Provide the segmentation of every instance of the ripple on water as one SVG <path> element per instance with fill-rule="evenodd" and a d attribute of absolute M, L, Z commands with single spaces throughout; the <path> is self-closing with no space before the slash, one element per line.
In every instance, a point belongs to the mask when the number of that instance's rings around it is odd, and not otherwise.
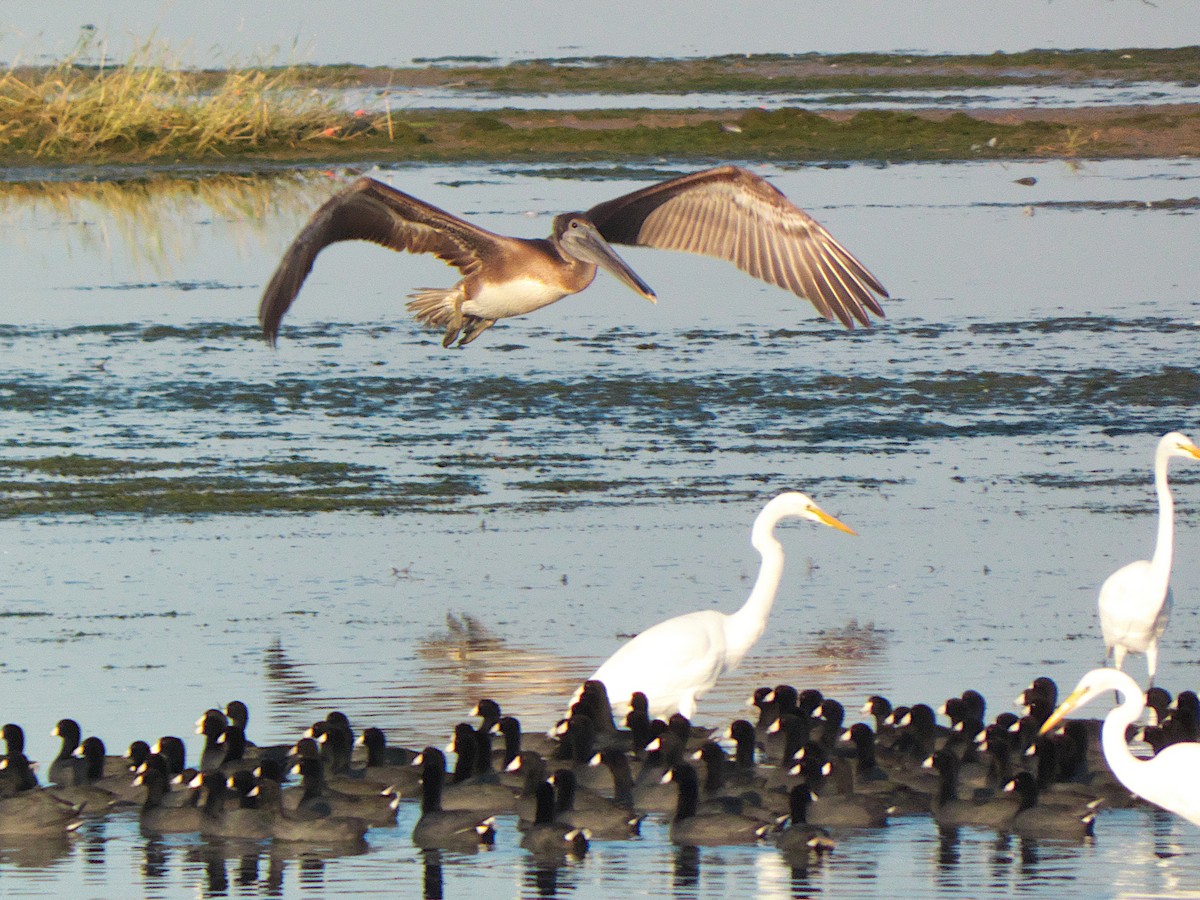
<path fill-rule="evenodd" d="M 59 715 L 75 711 L 112 746 L 186 727 L 204 707 L 239 697 L 251 702 L 251 733 L 261 741 L 289 739 L 333 707 L 405 744 L 445 743 L 450 728 L 485 693 L 536 729 L 556 721 L 571 690 L 628 634 L 677 611 L 741 604 L 757 566 L 747 529 L 764 496 L 788 486 L 808 489 L 861 536 L 780 532 L 789 560 L 769 629 L 741 669 L 705 698 L 701 712 L 716 725 L 745 714 L 744 696 L 758 684 L 815 684 L 853 709 L 875 690 L 934 704 L 968 686 L 983 690 L 997 711 L 1037 673 L 1069 682 L 1101 655 L 1092 612 L 1098 580 L 1152 537 L 1151 436 L 1194 420 L 1196 315 L 1187 284 L 1192 256 L 1127 275 L 1100 246 L 1159 261 L 1194 243 L 1186 220 L 1195 164 L 1175 161 L 1037 166 L 1037 189 L 1013 185 L 1012 167 L 991 165 L 776 170 L 771 177 L 860 235 L 883 234 L 871 256 L 897 295 L 883 324 L 849 336 L 714 270 L 655 261 L 680 293 L 642 319 L 606 296 L 602 278 L 583 301 L 498 327 L 464 353 L 446 353 L 385 295 L 397 259 L 369 257 L 381 276 L 349 281 L 359 257 L 324 255 L 276 353 L 263 347 L 252 317 L 265 270 L 329 186 L 322 174 L 292 193 L 274 184 L 198 215 L 194 185 L 173 200 L 172 244 L 145 265 L 158 200 L 114 180 L 80 200 L 7 195 L 10 288 L 24 300 L 0 329 L 0 501 L 6 717 L 25 722 L 35 757 L 49 759 L 48 731 Z M 420 855 L 409 840 L 416 804 L 404 803 L 398 827 L 374 831 L 361 855 L 140 837 L 131 816 L 115 815 L 62 842 L 0 847 L 5 892 L 45 896 L 267 896 L 314 895 L 579 896 L 1176 896 L 1200 881 L 1192 826 L 1146 809 L 1102 811 L 1095 841 L 1069 846 L 970 830 L 942 834 L 927 818 L 901 819 L 882 831 L 838 834 L 839 850 L 818 865 L 786 859 L 770 847 L 676 850 L 657 821 L 637 841 L 597 844 L 582 863 L 549 870 L 521 852 L 507 819 L 494 852 Z M 469 184 L 474 207 L 507 223 L 575 204 L 592 176 L 637 182 L 663 170 L 607 166 L 560 172 L 551 167 L 407 167 L 388 174 L 419 195 Z M 1194 471 L 1177 466 L 1179 599 L 1163 660 L 1162 683 L 1185 685 L 1200 616 L 1185 587 L 1196 583 Z M 245 225 L 280 222 L 267 237 L 247 240 Z M 101 250 L 98 229 L 134 258 Z"/>

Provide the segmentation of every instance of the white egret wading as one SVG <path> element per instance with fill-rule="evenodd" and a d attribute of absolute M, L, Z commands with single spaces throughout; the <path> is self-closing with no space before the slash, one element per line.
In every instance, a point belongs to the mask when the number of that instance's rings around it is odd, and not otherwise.
<path fill-rule="evenodd" d="M 1172 497 L 1167 478 L 1168 461 L 1173 457 L 1200 459 L 1200 448 L 1182 434 L 1172 431 L 1158 441 L 1154 465 L 1154 480 L 1159 510 L 1157 541 L 1152 559 L 1135 561 L 1124 566 L 1108 577 L 1100 590 L 1098 602 L 1101 628 L 1106 650 L 1105 663 L 1111 658 L 1116 669 L 1121 670 L 1127 653 L 1144 653 L 1147 658 L 1149 683 L 1152 687 L 1157 668 L 1158 642 L 1167 625 L 1173 601 L 1169 584 L 1172 563 L 1174 514 Z"/>
<path fill-rule="evenodd" d="M 775 600 L 784 565 L 784 550 L 774 535 L 775 524 L 786 518 L 801 518 L 854 534 L 853 530 L 818 507 L 808 496 L 798 492 L 787 492 L 772 499 L 758 515 L 753 525 L 751 542 L 762 558 L 758 576 L 746 603 L 732 615 L 706 609 L 684 614 L 653 625 L 620 647 L 590 678 L 605 683 L 615 714 L 622 718 L 629 710 L 629 699 L 636 690 L 647 694 L 650 717 L 665 719 L 677 711 L 692 719 L 699 698 L 716 684 L 721 675 L 737 666 L 761 636 Z"/>

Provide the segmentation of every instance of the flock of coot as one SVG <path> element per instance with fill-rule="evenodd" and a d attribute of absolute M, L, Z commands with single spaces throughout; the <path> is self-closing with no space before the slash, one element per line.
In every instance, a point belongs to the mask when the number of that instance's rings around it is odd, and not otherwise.
<path fill-rule="evenodd" d="M 246 737 L 249 711 L 238 701 L 205 712 L 196 725 L 205 742 L 198 758 L 188 761 L 184 740 L 172 735 L 133 743 L 125 756 L 109 756 L 100 737 L 84 738 L 74 719 L 62 719 L 55 728 L 63 749 L 45 770 L 45 786 L 24 754 L 24 732 L 14 723 L 3 726 L 6 754 L 0 765 L 0 838 L 58 836 L 119 808 L 138 809 L 144 835 L 195 832 L 205 837 L 345 845 L 370 841 L 370 828 L 395 826 L 401 803 L 421 804 L 412 839 L 416 847 L 470 851 L 495 842 L 499 832 L 541 858 L 579 858 L 593 841 L 635 837 L 648 815 L 668 823 L 671 842 L 686 847 L 762 842 L 809 857 L 829 852 L 844 829 L 879 828 L 898 816 L 931 816 L 940 826 L 980 826 L 1027 836 L 1079 841 L 1092 834 L 1099 811 L 1141 802 L 1114 778 L 1101 756 L 1099 720 L 1072 718 L 1041 734 L 1059 699 L 1053 680 L 1039 677 L 1018 699 L 1024 714 L 1006 711 L 989 719 L 983 696 L 969 689 L 939 705 L 896 706 L 876 695 L 850 718 L 838 699 L 784 685 L 756 690 L 753 713 L 718 734 L 675 713 L 668 721 L 651 719 L 644 697 L 634 694 L 619 728 L 602 681 L 587 681 L 569 715 L 548 734 L 522 732 L 520 721 L 486 698 L 476 705 L 473 721 L 454 725 L 447 749 L 390 747 L 383 731 L 373 727 L 357 733 L 345 714 L 332 712 L 292 743 L 258 747 Z M 1147 694 L 1148 723 L 1130 734 L 1157 752 L 1173 743 L 1197 739 L 1200 704 L 1194 691 L 1173 698 L 1157 686 Z"/>

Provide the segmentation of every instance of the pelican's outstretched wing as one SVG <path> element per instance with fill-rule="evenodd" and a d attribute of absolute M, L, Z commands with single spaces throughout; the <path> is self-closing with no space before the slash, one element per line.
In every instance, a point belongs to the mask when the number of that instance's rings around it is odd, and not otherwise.
<path fill-rule="evenodd" d="M 398 251 L 433 254 L 460 270 L 465 277 L 476 271 L 489 251 L 506 239 L 473 225 L 374 179 L 363 176 L 329 200 L 318 209 L 285 253 L 265 290 L 260 304 L 259 317 L 266 339 L 274 345 L 281 320 L 299 291 L 319 252 L 333 242 L 356 239 L 371 241 Z"/>
<path fill-rule="evenodd" d="M 835 316 L 848 328 L 854 328 L 854 321 L 869 325 L 868 311 L 884 316 L 875 294 L 887 297 L 887 291 L 875 277 L 822 226 L 761 177 L 735 166 L 723 166 L 672 179 L 597 205 L 586 213 L 608 242 L 684 251 L 726 259 L 751 275 L 808 299 L 827 320 Z"/>

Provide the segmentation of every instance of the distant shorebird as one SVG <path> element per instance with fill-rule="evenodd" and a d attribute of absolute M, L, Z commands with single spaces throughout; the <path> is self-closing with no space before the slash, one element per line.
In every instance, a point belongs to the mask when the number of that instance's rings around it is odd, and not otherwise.
<path fill-rule="evenodd" d="M 657 296 L 612 249 L 611 243 L 685 251 L 725 259 L 751 275 L 809 299 L 825 319 L 837 318 L 847 329 L 869 322 L 868 312 L 884 315 L 875 295 L 889 296 L 879 281 L 823 227 L 762 178 L 736 166 L 723 166 L 675 178 L 593 206 L 589 211 L 556 215 L 549 239 L 524 239 L 494 234 L 373 179 L 363 176 L 321 206 L 285 253 L 262 298 L 259 314 L 265 337 L 274 345 L 281 322 L 323 247 L 342 240 L 368 240 L 401 252 L 432 253 L 461 271 L 463 277 L 452 289 L 421 289 L 410 295 L 409 310 L 425 325 L 446 329 L 442 346 L 466 346 L 499 319 L 526 314 L 588 287 L 600 266 L 652 303 Z"/>

